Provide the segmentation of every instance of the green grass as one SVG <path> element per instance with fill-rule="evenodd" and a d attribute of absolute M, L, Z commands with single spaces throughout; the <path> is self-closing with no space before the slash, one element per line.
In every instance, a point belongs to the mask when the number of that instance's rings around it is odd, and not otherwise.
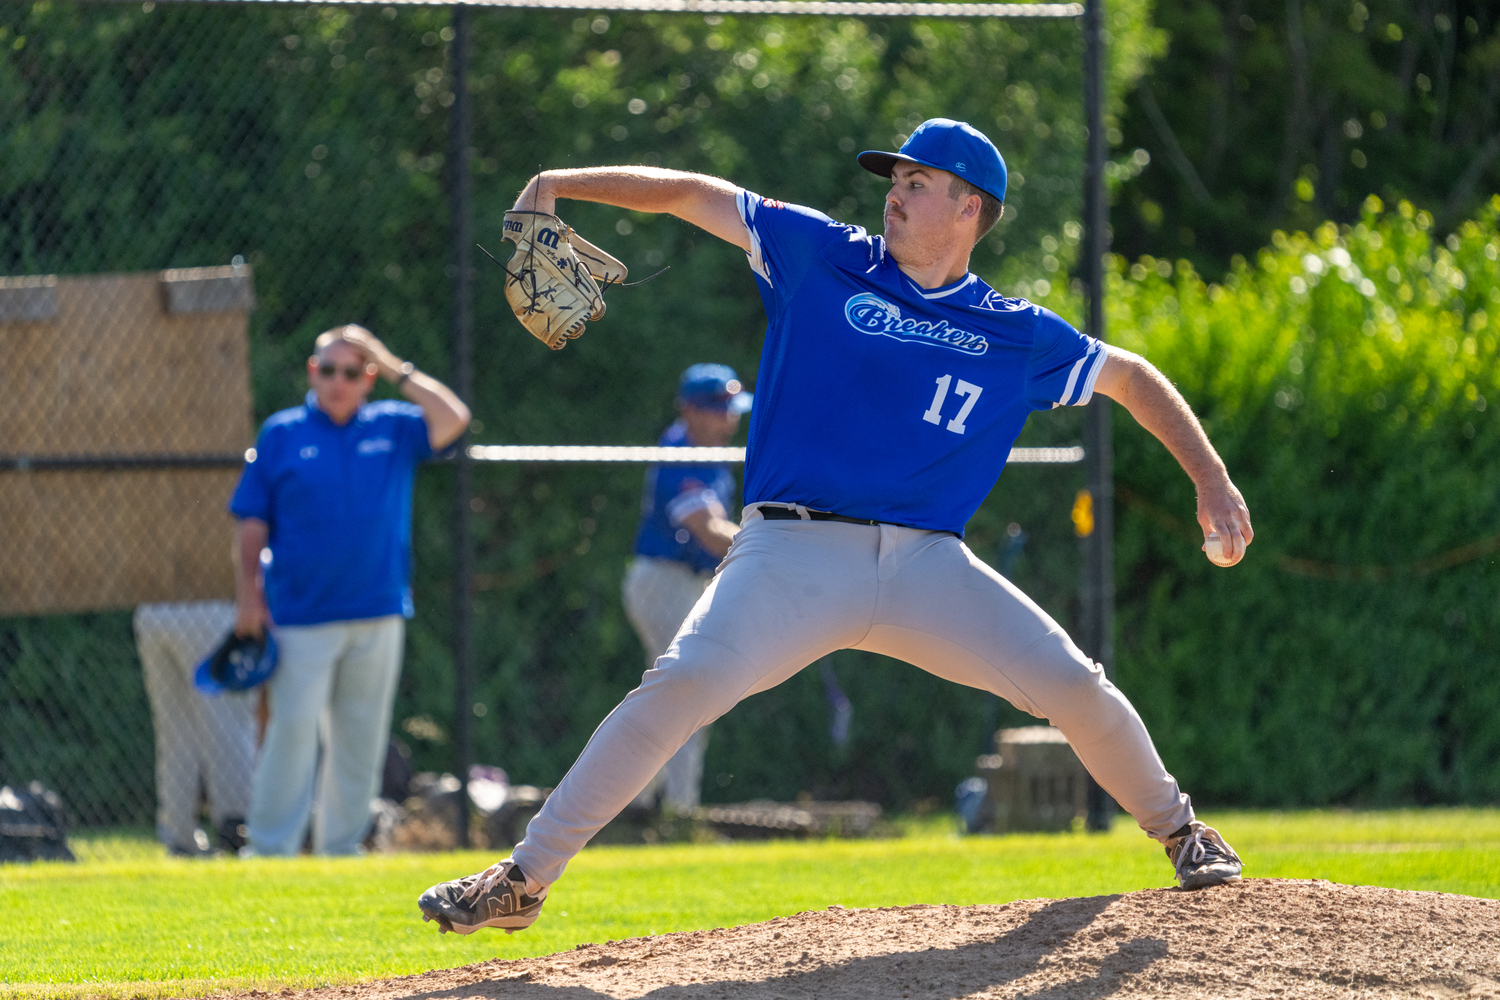
<path fill-rule="evenodd" d="M 126 860 L 0 866 L 0 998 L 186 996 L 221 990 L 317 985 L 387 977 L 487 960 L 551 953 L 585 942 L 749 923 L 835 904 L 859 907 L 930 903 L 968 904 L 1103 894 L 1171 884 L 1171 871 L 1159 850 L 1126 817 L 1107 835 L 1072 834 L 958 837 L 949 818 L 906 823 L 907 836 L 891 840 L 751 843 L 593 848 L 580 855 L 554 889 L 540 923 L 520 935 L 438 936 L 434 925 L 421 923 L 414 898 L 431 883 L 479 870 L 494 859 L 478 854 L 374 856 L 360 859 L 215 860 L 195 862 L 162 857 L 137 842 Z M 1219 813 L 1207 816 L 1247 860 L 1247 876 L 1309 878 L 1500 898 L 1500 810 L 1445 809 L 1384 812 Z M 131 840 L 80 852 L 96 858 Z"/>

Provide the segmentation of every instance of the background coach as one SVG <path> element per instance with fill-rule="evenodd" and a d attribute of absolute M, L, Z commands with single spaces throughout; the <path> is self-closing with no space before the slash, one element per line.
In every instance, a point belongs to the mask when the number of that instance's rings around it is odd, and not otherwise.
<path fill-rule="evenodd" d="M 356 854 L 370 822 L 370 804 L 378 789 L 404 642 L 404 620 L 414 614 L 409 584 L 412 501 L 415 470 L 421 462 L 458 439 L 470 421 L 470 411 L 448 387 L 399 359 L 366 329 L 352 324 L 320 334 L 307 366 L 311 388 L 303 405 L 278 412 L 266 421 L 229 505 L 237 522 L 236 633 L 256 636 L 269 626 L 279 649 L 279 665 L 267 684 L 270 717 L 253 780 L 246 855 L 298 854 L 316 797 L 313 849 L 320 854 Z M 366 402 L 377 375 L 393 383 L 408 401 Z M 325 740 L 316 795 L 319 729 L 326 712 Z"/>

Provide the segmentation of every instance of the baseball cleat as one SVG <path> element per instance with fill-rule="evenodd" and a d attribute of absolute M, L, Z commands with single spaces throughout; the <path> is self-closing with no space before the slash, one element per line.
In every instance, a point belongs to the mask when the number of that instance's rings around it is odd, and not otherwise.
<path fill-rule="evenodd" d="M 534 891 L 528 887 L 526 876 L 512 859 L 508 858 L 477 874 L 432 886 L 418 898 L 425 922 L 435 920 L 440 924 L 440 933 L 453 932 L 465 935 L 484 927 L 500 928 L 509 933 L 529 927 L 537 918 L 549 889 L 542 885 Z"/>
<path fill-rule="evenodd" d="M 1197 889 L 1240 880 L 1243 862 L 1216 830 L 1195 819 L 1171 836 L 1165 843 L 1166 852 L 1174 866 L 1180 886 L 1185 889 Z"/>

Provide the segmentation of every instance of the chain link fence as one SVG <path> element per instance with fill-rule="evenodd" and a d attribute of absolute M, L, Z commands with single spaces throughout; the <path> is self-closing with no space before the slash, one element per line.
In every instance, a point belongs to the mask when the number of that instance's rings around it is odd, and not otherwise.
<path fill-rule="evenodd" d="M 0 495 L 0 783 L 9 788 L 10 833 L 66 824 L 71 854 L 110 857 L 168 847 L 190 854 L 235 845 L 259 724 L 254 695 L 202 699 L 188 674 L 228 626 L 233 522 L 224 509 L 259 421 L 303 398 L 302 364 L 320 330 L 360 321 L 427 372 L 450 372 L 449 109 L 453 105 L 452 14 L 443 7 L 0 3 Z M 1000 252 L 1052 278 L 1077 245 L 1078 102 L 1076 26 L 976 24 L 471 10 L 475 240 L 498 252 L 494 222 L 536 167 L 633 161 L 713 171 L 878 227 L 881 185 L 853 165 L 850 149 L 887 145 L 931 112 L 969 118 L 1011 137 L 1032 164 L 980 266 L 997 269 Z M 643 652 L 620 601 L 642 491 L 642 464 L 490 461 L 479 451 L 468 496 L 455 500 L 452 464 L 431 463 L 418 473 L 413 536 L 415 601 L 393 727 L 398 779 L 404 766 L 443 795 L 461 721 L 472 732 L 472 756 L 519 789 L 553 786 L 601 718 L 639 679 Z M 612 297 L 609 318 L 558 360 L 515 330 L 498 284 L 475 272 L 472 442 L 644 444 L 670 422 L 677 372 L 706 359 L 754 373 L 763 316 L 737 253 L 674 221 L 578 205 L 568 220 L 643 273 L 670 262 L 673 276 Z M 888 808 L 943 805 L 1007 713 L 899 664 L 848 651 L 743 706 L 716 726 L 704 765 L 703 801 L 865 799 Z M 1005 551 L 1021 583 L 1066 623 L 1076 608 L 1079 552 L 1067 511 L 1083 477 L 1076 464 L 1014 470 L 971 525 L 970 545 L 995 562 Z M 463 719 L 454 717 L 455 508 L 473 533 L 468 602 L 475 678 Z M 1070 413 L 1030 436 L 1030 445 L 1077 444 L 1082 421 Z M 1000 69 L 995 94 L 977 96 L 964 69 L 979 59 Z M 919 101 L 901 84 L 908 65 L 926 73 Z M 1016 557 L 1017 522 L 1032 544 Z"/>

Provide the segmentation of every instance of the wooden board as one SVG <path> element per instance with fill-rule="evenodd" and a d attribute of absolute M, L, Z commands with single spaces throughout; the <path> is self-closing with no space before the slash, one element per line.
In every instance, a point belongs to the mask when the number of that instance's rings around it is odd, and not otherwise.
<path fill-rule="evenodd" d="M 253 300 L 248 266 L 139 274 L 0 278 L 0 453 L 10 458 L 195 457 L 240 454 L 253 440 L 248 354 L 248 312 Z M 0 515 L 7 528 L 7 548 L 0 556 L 0 616 L 127 608 L 146 601 L 231 597 L 234 587 L 228 554 L 233 524 L 224 507 L 238 475 L 237 469 L 0 470 Z"/>
<path fill-rule="evenodd" d="M 54 456 L 83 455 L 209 454 L 243 450 L 252 440 L 246 310 L 167 312 L 168 286 L 182 282 L 201 284 L 214 278 L 181 278 L 167 283 L 161 273 L 56 278 L 56 316 L 49 320 L 0 322 L 0 358 L 4 358 L 3 391 L 0 395 L 0 451 L 8 455 Z M 198 269 L 210 273 L 229 269 Z"/>
<path fill-rule="evenodd" d="M 165 470 L 52 471 L 0 472 L 0 508 L 6 520 L 6 552 L 0 556 L 0 616 L 82 612 L 131 607 L 142 602 L 233 598 L 234 586 L 230 560 L 233 520 L 224 507 L 240 473 L 233 469 L 175 469 Z"/>

